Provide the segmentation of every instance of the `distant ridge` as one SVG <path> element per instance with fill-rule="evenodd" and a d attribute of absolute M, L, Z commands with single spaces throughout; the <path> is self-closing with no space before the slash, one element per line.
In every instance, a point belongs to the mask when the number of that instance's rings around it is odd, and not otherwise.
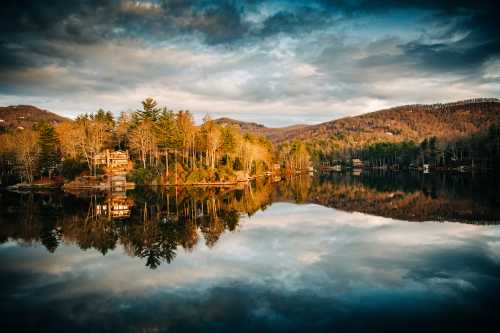
<path fill-rule="evenodd" d="M 436 109 L 442 109 L 451 107 L 455 107 L 464 106 L 464 107 L 478 104 L 496 103 L 500 103 L 500 99 L 494 98 L 474 98 L 472 99 L 463 100 L 452 102 L 444 103 L 422 104 L 410 104 L 392 107 L 375 111 L 375 112 L 394 109 L 408 107 L 428 107 Z"/>
<path fill-rule="evenodd" d="M 500 125 L 500 98 L 476 98 L 447 103 L 421 104 L 412 104 L 394 107 L 355 116 L 343 118 L 313 125 L 307 125 L 301 124 L 278 128 L 267 127 L 258 123 L 241 121 L 225 117 L 213 120 L 220 125 L 238 125 L 243 132 L 252 133 L 265 136 L 275 143 L 279 144 L 296 139 L 301 139 L 308 142 L 328 144 L 334 141 L 346 143 L 351 147 L 359 147 L 364 145 L 382 141 L 399 142 L 406 140 L 411 140 L 418 142 L 433 135 L 439 138 L 451 139 L 470 135 L 487 130 L 493 124 Z M 53 124 L 71 120 L 48 111 L 29 105 L 19 105 L 15 106 L 0 107 L 0 127 L 9 128 L 23 127 L 28 128 L 41 121 L 46 121 Z"/>
<path fill-rule="evenodd" d="M 283 133 L 287 131 L 294 130 L 299 130 L 308 127 L 308 125 L 302 124 L 293 125 L 285 127 L 275 128 L 269 127 L 253 122 L 249 122 L 241 121 L 226 117 L 214 119 L 214 122 L 218 124 L 223 126 L 230 125 L 235 125 L 239 126 L 244 133 L 251 133 L 265 136 L 272 140 L 278 137 Z"/>
<path fill-rule="evenodd" d="M 63 117 L 51 112 L 29 105 L 18 105 L 14 106 L 0 107 L 0 126 L 4 128 L 30 128 L 34 125 L 40 122 L 45 121 L 54 125 L 66 121 L 71 121 L 70 119 Z"/>
<path fill-rule="evenodd" d="M 259 124 L 233 121 L 234 124 L 238 124 L 243 130 L 267 136 L 274 143 L 281 143 L 297 139 L 313 142 L 332 140 L 347 142 L 351 147 L 357 147 L 372 143 L 384 141 L 399 142 L 406 140 L 413 140 L 417 142 L 432 136 L 449 139 L 470 135 L 486 130 L 493 124 L 500 125 L 500 100 L 496 98 L 474 98 L 450 103 L 416 104 L 399 106 L 350 117 L 343 118 L 314 125 L 304 125 L 279 128 L 269 128 Z M 215 120 L 223 123 L 229 118 L 221 118 L 226 120 Z"/>

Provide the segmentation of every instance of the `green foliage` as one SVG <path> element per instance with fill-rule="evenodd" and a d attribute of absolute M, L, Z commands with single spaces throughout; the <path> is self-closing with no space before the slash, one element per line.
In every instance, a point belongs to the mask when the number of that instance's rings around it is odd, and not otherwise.
<path fill-rule="evenodd" d="M 243 170 L 243 165 L 240 159 L 238 158 L 236 158 L 233 163 L 233 170 L 238 171 Z"/>
<path fill-rule="evenodd" d="M 232 126 L 226 126 L 228 127 L 223 127 L 220 129 L 221 133 L 221 142 L 222 140 L 221 148 L 224 153 L 229 154 L 234 152 L 236 148 L 237 142 L 235 130 Z"/>
<path fill-rule="evenodd" d="M 138 185 L 145 185 L 152 184 L 155 179 L 157 178 L 157 174 L 154 170 L 147 168 L 137 168 L 128 174 L 127 178 L 131 181 Z"/>
<path fill-rule="evenodd" d="M 189 184 L 204 183 L 209 181 L 210 177 L 210 173 L 205 169 L 201 168 L 197 168 L 197 169 L 192 170 L 189 174 L 186 179 L 186 183 Z"/>
<path fill-rule="evenodd" d="M 168 110 L 165 108 L 163 108 L 156 124 L 156 129 L 158 140 L 158 145 L 160 148 L 177 149 L 181 147 L 182 143 L 182 138 L 181 133 L 178 127 L 173 111 Z"/>
<path fill-rule="evenodd" d="M 73 180 L 76 176 L 80 175 L 83 171 L 87 170 L 87 164 L 84 162 L 75 159 L 69 158 L 68 158 L 63 161 L 61 173 L 63 177 L 69 180 Z"/>
<path fill-rule="evenodd" d="M 115 124 L 114 120 L 113 115 L 110 111 L 106 111 L 102 109 L 100 109 L 96 112 L 98 113 L 92 114 L 90 115 L 90 119 L 100 122 L 108 124 L 112 128 Z"/>
<path fill-rule="evenodd" d="M 59 156 L 57 147 L 59 142 L 58 138 L 54 129 L 51 125 L 45 122 L 43 122 L 35 128 L 39 131 L 39 135 L 38 144 L 40 149 L 39 156 L 39 166 L 41 175 L 51 175 L 53 170 L 55 170 L 56 166 L 59 161 Z"/>
<path fill-rule="evenodd" d="M 147 98 L 147 99 L 141 102 L 143 108 L 138 110 L 134 113 L 134 117 L 136 122 L 141 122 L 147 120 L 154 122 L 155 122 L 159 119 L 161 110 L 157 107 L 157 102 L 152 98 Z"/>
<path fill-rule="evenodd" d="M 232 169 L 231 168 L 226 166 L 222 166 L 222 167 L 217 168 L 215 172 L 215 179 L 216 181 L 225 182 L 234 181 L 236 180 L 236 176 Z"/>
<path fill-rule="evenodd" d="M 410 164 L 415 162 L 419 152 L 419 148 L 413 141 L 406 141 L 401 143 L 383 142 L 377 143 L 369 146 L 363 150 L 358 154 L 364 161 L 373 166 L 381 166 L 394 165 L 396 164 L 402 167 L 409 167 Z"/>

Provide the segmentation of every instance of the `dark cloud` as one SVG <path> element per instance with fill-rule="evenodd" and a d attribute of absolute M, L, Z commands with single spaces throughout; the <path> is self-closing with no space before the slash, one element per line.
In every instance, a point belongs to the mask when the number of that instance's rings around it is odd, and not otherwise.
<path fill-rule="evenodd" d="M 462 72 L 466 71 L 470 72 L 477 71 L 482 65 L 500 54 L 500 29 L 498 25 L 498 12 L 491 7 L 486 5 L 485 7 L 477 7 L 469 12 L 462 12 L 463 19 L 458 19 L 456 23 L 451 25 L 444 35 L 436 37 L 447 38 L 453 39 L 448 42 L 427 43 L 418 41 L 414 41 L 401 46 L 407 57 L 416 60 L 417 64 L 426 69 L 441 71 L 457 71 Z M 454 41 L 453 36 L 463 36 Z M 436 17 L 445 17 L 442 12 L 441 15 Z"/>
<path fill-rule="evenodd" d="M 294 11 L 282 10 L 266 18 L 261 29 L 256 33 L 261 36 L 267 36 L 279 33 L 295 34 L 306 33 L 325 26 L 333 21 L 331 17 L 331 13 L 323 9 L 319 9 L 310 7 L 298 7 Z"/>
<path fill-rule="evenodd" d="M 256 0 L 199 1 L 189 0 L 90 0 L 80 1 L 52 0 L 44 1 L 3 1 L 0 13 L 0 93 L 9 98 L 69 94 L 78 95 L 78 91 L 109 93 L 106 98 L 123 101 L 116 96 L 126 90 L 146 91 L 146 82 L 159 91 L 175 91 L 191 100 L 202 97 L 196 106 L 207 103 L 205 112 L 214 107 L 214 100 L 225 103 L 238 102 L 237 107 L 263 111 L 262 102 L 279 103 L 295 108 L 295 112 L 323 113 L 323 117 L 332 116 L 327 112 L 343 108 L 342 115 L 388 106 L 377 102 L 389 100 L 391 104 L 440 101 L 446 98 L 458 99 L 488 94 L 498 95 L 498 87 L 491 83 L 499 79 L 496 61 L 500 54 L 500 41 L 495 1 L 386 1 L 347 0 L 343 1 L 316 0 L 307 2 L 274 0 L 270 1 Z M 448 82 L 453 75 L 455 81 L 468 82 L 452 91 L 429 85 L 425 92 L 420 80 L 430 77 L 437 78 L 434 82 Z M 405 86 L 420 87 L 420 92 L 401 91 L 384 83 L 406 77 Z M 190 61 L 185 62 L 168 53 L 165 49 L 175 49 Z M 428 96 L 430 100 L 421 100 L 419 96 Z"/>
<path fill-rule="evenodd" d="M 2 3 L 2 11 L 0 23 L 0 32 L 2 40 L 9 39 L 14 39 L 10 36 L 23 36 L 27 38 L 48 39 L 55 39 L 74 38 L 81 34 L 81 30 L 83 26 L 82 22 L 91 20 L 96 17 L 103 11 L 114 11 L 117 7 L 112 0 L 98 0 L 76 1 L 53 0 L 40 2 L 27 0 L 13 1 L 8 0 Z M 89 33 L 86 38 L 90 37 Z"/>
<path fill-rule="evenodd" d="M 448 44 L 442 43 L 428 44 L 416 42 L 409 43 L 402 46 L 406 57 L 414 62 L 419 68 L 433 71 L 460 72 L 471 72 L 475 71 L 488 60 L 500 54 L 500 39 L 489 42 L 483 42 L 476 46 L 462 47 L 464 41 Z"/>
<path fill-rule="evenodd" d="M 81 44 L 90 44 L 125 38 L 139 38 L 148 41 L 163 41 L 184 36 L 198 36 L 207 44 L 231 44 L 235 42 L 243 43 L 256 38 L 266 37 L 281 33 L 294 35 L 332 26 L 335 15 L 386 15 L 388 9 L 410 9 L 430 12 L 432 24 L 447 24 L 452 17 L 464 17 L 448 30 L 447 34 L 463 33 L 468 35 L 461 40 L 450 43 L 424 43 L 418 40 L 407 43 L 403 48 L 409 57 L 417 57 L 424 66 L 452 69 L 468 64 L 480 64 L 499 52 L 499 38 L 494 1 L 484 1 L 479 5 L 471 1 L 327 1 L 311 2 L 311 6 L 295 6 L 293 1 L 286 7 L 264 18 L 263 22 L 250 22 L 243 15 L 263 4 L 259 1 L 244 2 L 238 1 L 182 1 L 178 0 L 153 2 L 100 0 L 75 1 L 53 0 L 44 2 L 24 0 L 3 2 L 0 24 L 0 64 L 4 69 L 8 66 L 21 66 L 39 62 L 36 58 L 40 51 L 30 45 L 42 42 L 67 42 Z M 443 58 L 451 59 L 443 67 Z"/>
<path fill-rule="evenodd" d="M 327 5 L 350 14 L 371 14 L 401 9 L 432 10 L 448 14 L 455 14 L 464 11 L 471 11 L 494 10 L 497 6 L 497 1 L 493 0 L 483 0 L 479 1 L 469 0 L 323 0 L 322 2 Z"/>

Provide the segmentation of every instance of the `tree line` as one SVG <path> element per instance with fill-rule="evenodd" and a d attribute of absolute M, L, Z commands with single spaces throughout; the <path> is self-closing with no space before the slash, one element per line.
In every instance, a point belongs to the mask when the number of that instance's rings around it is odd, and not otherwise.
<path fill-rule="evenodd" d="M 148 98 L 141 102 L 141 108 L 133 112 L 122 112 L 116 120 L 112 113 L 101 109 L 94 113 L 79 115 L 73 122 L 66 122 L 53 126 L 47 123 L 36 124 L 32 129 L 14 130 L 1 134 L 0 153 L 0 170 L 3 183 L 11 183 L 19 180 L 31 183 L 37 179 L 59 176 L 69 180 L 80 174 L 98 175 L 104 172 L 93 163 L 94 157 L 106 149 L 117 150 L 129 150 L 135 166 L 130 174 L 131 180 L 141 184 L 170 184 L 224 182 L 261 175 L 274 170 L 277 163 L 287 169 L 306 169 L 309 163 L 309 155 L 304 145 L 299 142 L 275 148 L 265 137 L 249 133 L 243 133 L 238 125 L 219 125 L 207 115 L 200 126 L 196 125 L 190 112 L 186 110 L 173 111 L 161 106 L 152 98 Z"/>
<path fill-rule="evenodd" d="M 312 154 L 313 161 L 318 165 L 333 165 L 337 164 L 348 165 L 353 158 L 360 158 L 364 163 L 365 167 L 408 169 L 420 167 L 425 164 L 436 170 L 448 170 L 460 168 L 464 169 L 491 170 L 500 168 L 500 128 L 492 124 L 486 133 L 479 133 L 469 136 L 456 139 L 441 139 L 434 136 L 425 139 L 420 142 L 408 140 L 400 142 L 377 142 L 358 148 L 354 148 L 348 145 L 318 143 L 309 144 Z"/>

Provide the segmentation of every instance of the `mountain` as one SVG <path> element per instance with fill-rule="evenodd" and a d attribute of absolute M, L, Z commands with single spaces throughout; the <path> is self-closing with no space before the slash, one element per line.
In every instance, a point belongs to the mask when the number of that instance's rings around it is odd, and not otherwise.
<path fill-rule="evenodd" d="M 500 125 L 500 100 L 495 98 L 479 98 L 443 104 L 436 104 L 424 105 L 420 104 L 400 106 L 388 109 L 372 112 L 357 116 L 343 118 L 314 125 L 296 125 L 278 128 L 267 127 L 259 123 L 239 121 L 229 118 L 220 118 L 213 120 L 219 125 L 238 125 L 245 132 L 253 133 L 265 136 L 274 143 L 278 144 L 296 139 L 312 142 L 327 141 L 345 143 L 353 147 L 360 147 L 366 144 L 383 141 L 396 142 L 411 140 L 418 142 L 426 138 L 433 136 L 440 138 L 450 139 L 467 136 L 486 130 L 493 124 Z M 71 120 L 51 112 L 27 105 L 0 107 L 0 127 L 9 128 L 21 127 L 28 128 L 39 122 L 44 121 L 54 124 Z"/>
<path fill-rule="evenodd" d="M 302 124 L 292 125 L 287 127 L 275 128 L 267 127 L 261 124 L 253 122 L 246 122 L 233 119 L 225 117 L 214 119 L 214 122 L 222 126 L 227 125 L 235 125 L 239 126 L 243 133 L 252 133 L 265 136 L 274 142 L 280 141 L 280 138 L 285 136 L 285 133 L 290 131 L 302 129 L 308 127 L 308 125 Z"/>
<path fill-rule="evenodd" d="M 266 136 L 275 143 L 280 143 L 297 139 L 308 141 L 333 140 L 345 142 L 354 147 L 381 141 L 398 142 L 406 140 L 412 140 L 417 142 L 432 136 L 449 139 L 467 136 L 486 130 L 493 124 L 500 125 L 500 100 L 495 98 L 481 98 L 455 102 L 453 103 L 424 105 L 420 104 L 400 106 L 368 113 L 359 116 L 349 117 L 313 125 L 303 125 L 280 128 L 269 128 L 259 124 L 242 122 L 226 118 L 217 119 L 217 123 L 229 123 L 239 125 L 243 131 L 252 132 Z"/>
<path fill-rule="evenodd" d="M 16 128 L 20 127 L 25 128 L 30 128 L 34 125 L 43 121 L 53 124 L 55 124 L 66 121 L 71 121 L 70 119 L 63 117 L 51 112 L 29 105 L 19 105 L 15 106 L 0 107 L 0 127 L 7 128 Z"/>

